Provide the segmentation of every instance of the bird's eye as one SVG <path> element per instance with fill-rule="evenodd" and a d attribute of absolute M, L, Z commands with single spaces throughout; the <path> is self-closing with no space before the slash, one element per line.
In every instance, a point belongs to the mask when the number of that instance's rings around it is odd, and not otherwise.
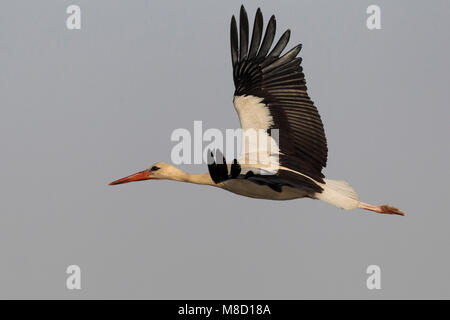
<path fill-rule="evenodd" d="M 160 168 L 156 166 L 152 166 L 150 170 L 151 171 L 156 171 L 160 169 Z"/>

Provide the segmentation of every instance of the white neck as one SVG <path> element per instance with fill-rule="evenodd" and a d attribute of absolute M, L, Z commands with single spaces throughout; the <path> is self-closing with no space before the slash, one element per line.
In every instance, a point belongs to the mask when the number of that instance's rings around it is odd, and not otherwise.
<path fill-rule="evenodd" d="M 179 170 L 179 172 L 178 173 L 167 179 L 171 180 L 196 184 L 205 185 L 217 186 L 214 182 L 210 177 L 209 173 L 197 174 L 192 174 Z"/>

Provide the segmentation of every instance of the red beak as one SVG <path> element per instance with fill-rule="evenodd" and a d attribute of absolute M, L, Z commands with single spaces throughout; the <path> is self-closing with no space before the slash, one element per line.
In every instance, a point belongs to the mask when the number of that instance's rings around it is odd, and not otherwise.
<path fill-rule="evenodd" d="M 151 177 L 149 174 L 148 170 L 144 170 L 144 171 L 139 172 L 123 178 L 109 183 L 109 185 L 115 185 L 120 184 L 137 181 L 153 179 L 157 179 L 159 178 Z"/>

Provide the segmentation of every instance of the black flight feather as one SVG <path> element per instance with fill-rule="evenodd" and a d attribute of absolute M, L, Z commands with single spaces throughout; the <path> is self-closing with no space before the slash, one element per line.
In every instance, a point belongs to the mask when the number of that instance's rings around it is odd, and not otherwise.
<path fill-rule="evenodd" d="M 233 16 L 231 21 L 230 30 L 230 34 L 231 52 L 232 62 L 233 68 L 237 65 L 239 57 L 238 46 L 238 34 L 236 21 L 234 15 Z"/>
<path fill-rule="evenodd" d="M 272 15 L 267 26 L 264 38 L 257 56 L 257 59 L 265 57 L 269 51 L 272 45 L 275 36 L 276 26 L 276 20 L 274 15 Z"/>
<path fill-rule="evenodd" d="M 260 43 L 263 31 L 263 17 L 260 9 L 258 7 L 255 18 L 253 29 L 252 38 L 248 56 L 249 60 L 255 57 L 259 48 Z"/>
<path fill-rule="evenodd" d="M 246 11 L 244 7 L 245 6 L 241 6 L 240 15 L 240 51 L 239 49 L 240 55 L 240 61 L 242 61 L 247 57 L 248 43 L 249 30 L 248 19 Z"/>
<path fill-rule="evenodd" d="M 271 57 L 278 57 L 287 45 L 289 41 L 290 35 L 290 31 L 289 29 L 285 31 L 271 52 L 268 56 Z"/>

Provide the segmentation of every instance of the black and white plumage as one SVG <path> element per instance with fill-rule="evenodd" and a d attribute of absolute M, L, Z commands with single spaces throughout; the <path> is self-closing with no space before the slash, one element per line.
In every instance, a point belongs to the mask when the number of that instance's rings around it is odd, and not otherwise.
<path fill-rule="evenodd" d="M 356 192 L 344 181 L 325 179 L 322 170 L 327 164 L 328 148 L 322 121 L 317 109 L 308 95 L 305 78 L 301 64 L 302 60 L 298 55 L 302 47 L 298 44 L 283 54 L 289 42 L 290 30 L 285 31 L 275 44 L 276 22 L 275 17 L 271 15 L 264 33 L 263 16 L 259 8 L 256 12 L 251 39 L 247 14 L 242 5 L 239 17 L 239 28 L 233 15 L 230 28 L 231 56 L 235 89 L 233 102 L 239 117 L 243 133 L 243 153 L 229 165 L 220 152 L 209 152 L 208 173 L 197 175 L 184 172 L 177 168 L 165 163 L 158 163 L 146 170 L 113 182 L 113 185 L 134 181 L 152 179 L 166 179 L 218 187 L 240 195 L 255 198 L 277 200 L 286 200 L 306 197 L 320 200 L 344 209 L 360 208 L 380 213 L 404 215 L 398 209 L 385 205 L 376 206 L 361 202 Z M 265 139 L 262 148 L 260 144 L 245 143 L 246 134 L 253 131 L 262 132 Z M 248 161 L 252 157 L 258 161 Z"/>
<path fill-rule="evenodd" d="M 328 151 L 327 142 L 322 121 L 317 109 L 308 94 L 305 78 L 301 64 L 302 60 L 298 55 L 302 47 L 299 43 L 283 54 L 290 37 L 290 30 L 286 30 L 275 44 L 276 20 L 274 14 L 270 18 L 264 33 L 263 16 L 260 9 L 256 11 L 251 39 L 249 35 L 249 24 L 246 9 L 242 5 L 239 17 L 239 29 L 235 17 L 231 18 L 230 33 L 231 56 L 235 89 L 233 102 L 239 117 L 243 131 L 251 129 L 263 129 L 269 131 L 277 128 L 278 132 L 276 170 L 267 170 L 261 174 L 257 173 L 260 168 L 258 163 L 246 164 L 245 153 L 241 157 L 242 163 L 238 164 L 247 170 L 238 176 L 234 175 L 227 176 L 226 168 L 236 168 L 236 160 L 231 166 L 212 163 L 209 167 L 211 176 L 215 175 L 214 171 L 222 171 L 220 182 L 224 184 L 226 189 L 243 195 L 269 199 L 288 199 L 306 197 L 319 199 L 345 209 L 364 207 L 369 210 L 375 207 L 360 202 L 357 193 L 344 181 L 326 180 L 321 170 L 326 166 Z M 249 181 L 260 186 L 266 186 L 261 195 L 252 190 L 251 195 L 243 188 L 237 188 L 240 179 Z M 232 178 L 236 182 L 229 182 Z M 228 188 L 227 183 L 233 185 Z"/>
<path fill-rule="evenodd" d="M 243 130 L 248 121 L 243 109 L 258 109 L 252 105 L 261 99 L 259 103 L 265 105 L 257 111 L 268 113 L 265 129 L 279 129 L 280 164 L 291 169 L 302 172 L 319 182 L 323 182 L 322 168 L 326 166 L 328 149 L 324 129 L 319 113 L 307 93 L 306 83 L 301 64 L 302 60 L 298 55 L 301 49 L 300 44 L 291 49 L 284 55 L 280 56 L 288 43 L 290 35 L 290 30 L 285 31 L 271 51 L 275 35 L 276 25 L 275 15 L 270 18 L 262 43 L 263 17 L 259 8 L 256 13 L 251 44 L 248 50 L 248 21 L 245 9 L 241 6 L 240 19 L 240 43 L 238 47 L 238 34 L 236 22 L 234 15 L 231 21 L 231 52 L 233 68 L 233 77 L 236 89 L 234 102 L 239 114 Z M 249 113 L 249 116 L 256 116 Z"/>

